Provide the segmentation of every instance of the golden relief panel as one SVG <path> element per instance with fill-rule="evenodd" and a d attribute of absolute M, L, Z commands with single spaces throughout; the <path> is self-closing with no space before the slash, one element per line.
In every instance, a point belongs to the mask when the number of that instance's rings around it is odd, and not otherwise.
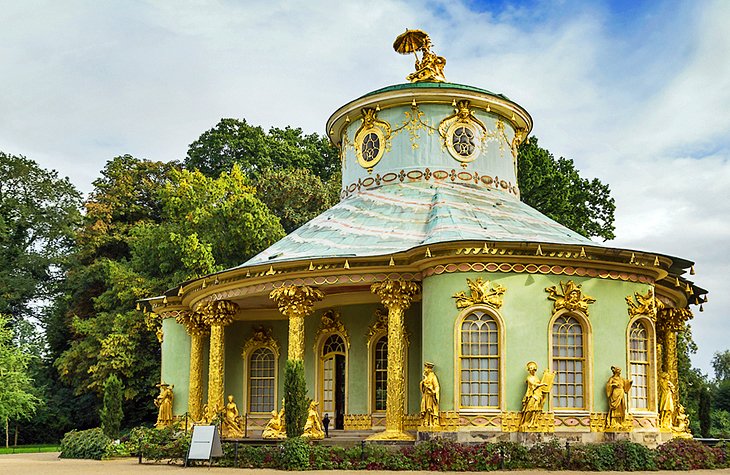
<path fill-rule="evenodd" d="M 313 348 L 316 355 L 318 351 L 318 343 L 323 336 L 335 333 L 339 334 L 344 340 L 349 350 L 350 347 L 350 340 L 349 335 L 343 323 L 342 322 L 340 313 L 330 309 L 323 312 L 321 317 L 320 326 L 314 340 L 314 346 Z"/>
<path fill-rule="evenodd" d="M 344 414 L 344 430 L 356 430 L 360 431 L 367 430 L 371 430 L 373 425 L 372 415 L 368 414 Z"/>
<path fill-rule="evenodd" d="M 272 328 L 259 325 L 253 329 L 253 334 L 244 344 L 242 354 L 245 357 L 249 352 L 255 348 L 263 347 L 270 348 L 274 353 L 277 361 L 280 353 L 280 347 L 278 343 L 274 338 Z"/>
<path fill-rule="evenodd" d="M 656 301 L 653 289 L 649 289 L 645 295 L 640 294 L 639 292 L 635 292 L 633 296 L 629 295 L 625 299 L 628 306 L 628 311 L 629 317 L 641 316 L 645 316 L 649 318 L 653 321 L 656 321 L 657 313 L 657 308 Z"/>

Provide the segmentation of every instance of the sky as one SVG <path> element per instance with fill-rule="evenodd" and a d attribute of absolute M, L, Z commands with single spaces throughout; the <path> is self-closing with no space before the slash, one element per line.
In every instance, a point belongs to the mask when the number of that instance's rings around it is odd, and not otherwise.
<path fill-rule="evenodd" d="M 696 261 L 694 281 L 711 292 L 701 314 L 696 306 L 692 328 L 699 350 L 692 362 L 712 376 L 712 354 L 730 348 L 730 321 L 724 316 L 730 297 L 723 288 L 730 259 L 730 51 L 730 1 L 573 1 L 454 0 L 422 2 L 406 0 L 210 1 L 0 0 L 0 151 L 26 156 L 68 178 L 86 194 L 108 160 L 122 154 L 163 161 L 184 159 L 188 145 L 224 117 L 241 118 L 265 128 L 292 126 L 323 134 L 327 117 L 344 103 L 380 87 L 404 82 L 414 61 L 391 50 L 394 38 L 408 27 L 428 31 L 436 53 L 447 58 L 446 80 L 502 93 L 527 109 L 534 119 L 533 135 L 553 154 L 573 159 L 584 177 L 596 177 L 609 185 L 616 200 L 616 238 L 608 246 L 650 251 Z"/>

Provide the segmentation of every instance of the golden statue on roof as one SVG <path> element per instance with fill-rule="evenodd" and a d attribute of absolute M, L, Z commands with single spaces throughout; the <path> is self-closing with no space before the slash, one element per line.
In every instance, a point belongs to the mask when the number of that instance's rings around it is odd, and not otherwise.
<path fill-rule="evenodd" d="M 443 70 L 446 63 L 445 58 L 437 55 L 431 51 L 432 44 L 428 35 L 422 30 L 407 30 L 397 37 L 393 45 L 395 51 L 401 54 L 408 54 L 412 53 L 416 56 L 415 67 L 415 71 L 405 78 L 411 82 L 446 82 Z M 421 58 L 416 53 L 419 51 L 423 52 Z"/>

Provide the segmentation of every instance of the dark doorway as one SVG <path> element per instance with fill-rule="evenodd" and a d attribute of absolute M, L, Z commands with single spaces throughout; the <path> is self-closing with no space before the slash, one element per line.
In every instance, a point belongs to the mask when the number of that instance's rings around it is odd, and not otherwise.
<path fill-rule="evenodd" d="M 345 355 L 336 355 L 335 360 L 335 429 L 344 429 L 345 397 Z"/>

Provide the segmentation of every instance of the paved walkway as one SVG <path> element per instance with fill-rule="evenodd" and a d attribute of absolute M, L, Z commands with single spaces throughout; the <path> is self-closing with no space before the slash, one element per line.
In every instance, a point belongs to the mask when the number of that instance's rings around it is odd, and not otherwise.
<path fill-rule="evenodd" d="M 312 475 L 365 475 L 377 473 L 372 471 L 323 471 L 289 472 L 264 469 L 240 469 L 213 467 L 195 467 L 185 468 L 180 465 L 154 464 L 138 464 L 136 459 L 121 459 L 101 461 L 58 459 L 58 453 L 38 453 L 33 454 L 18 454 L 0 455 L 0 475 L 42 475 L 49 474 L 56 475 L 71 474 L 75 475 L 94 474 L 114 475 L 121 474 L 177 474 L 186 473 L 190 475 L 197 473 L 201 475 L 282 475 L 297 473 Z M 730 468 L 721 470 L 701 470 L 692 472 L 692 475 L 730 475 Z M 535 475 L 538 471 L 476 472 L 482 475 L 486 473 L 497 475 Z M 630 472 L 633 475 L 680 475 L 684 472 Z M 395 475 L 414 474 L 433 475 L 441 472 L 383 472 L 376 472 Z M 599 472 L 566 472 L 558 472 L 563 475 L 591 474 L 595 475 Z M 601 472 L 601 474 L 627 475 L 629 472 Z M 465 475 L 471 472 L 457 472 Z"/>

